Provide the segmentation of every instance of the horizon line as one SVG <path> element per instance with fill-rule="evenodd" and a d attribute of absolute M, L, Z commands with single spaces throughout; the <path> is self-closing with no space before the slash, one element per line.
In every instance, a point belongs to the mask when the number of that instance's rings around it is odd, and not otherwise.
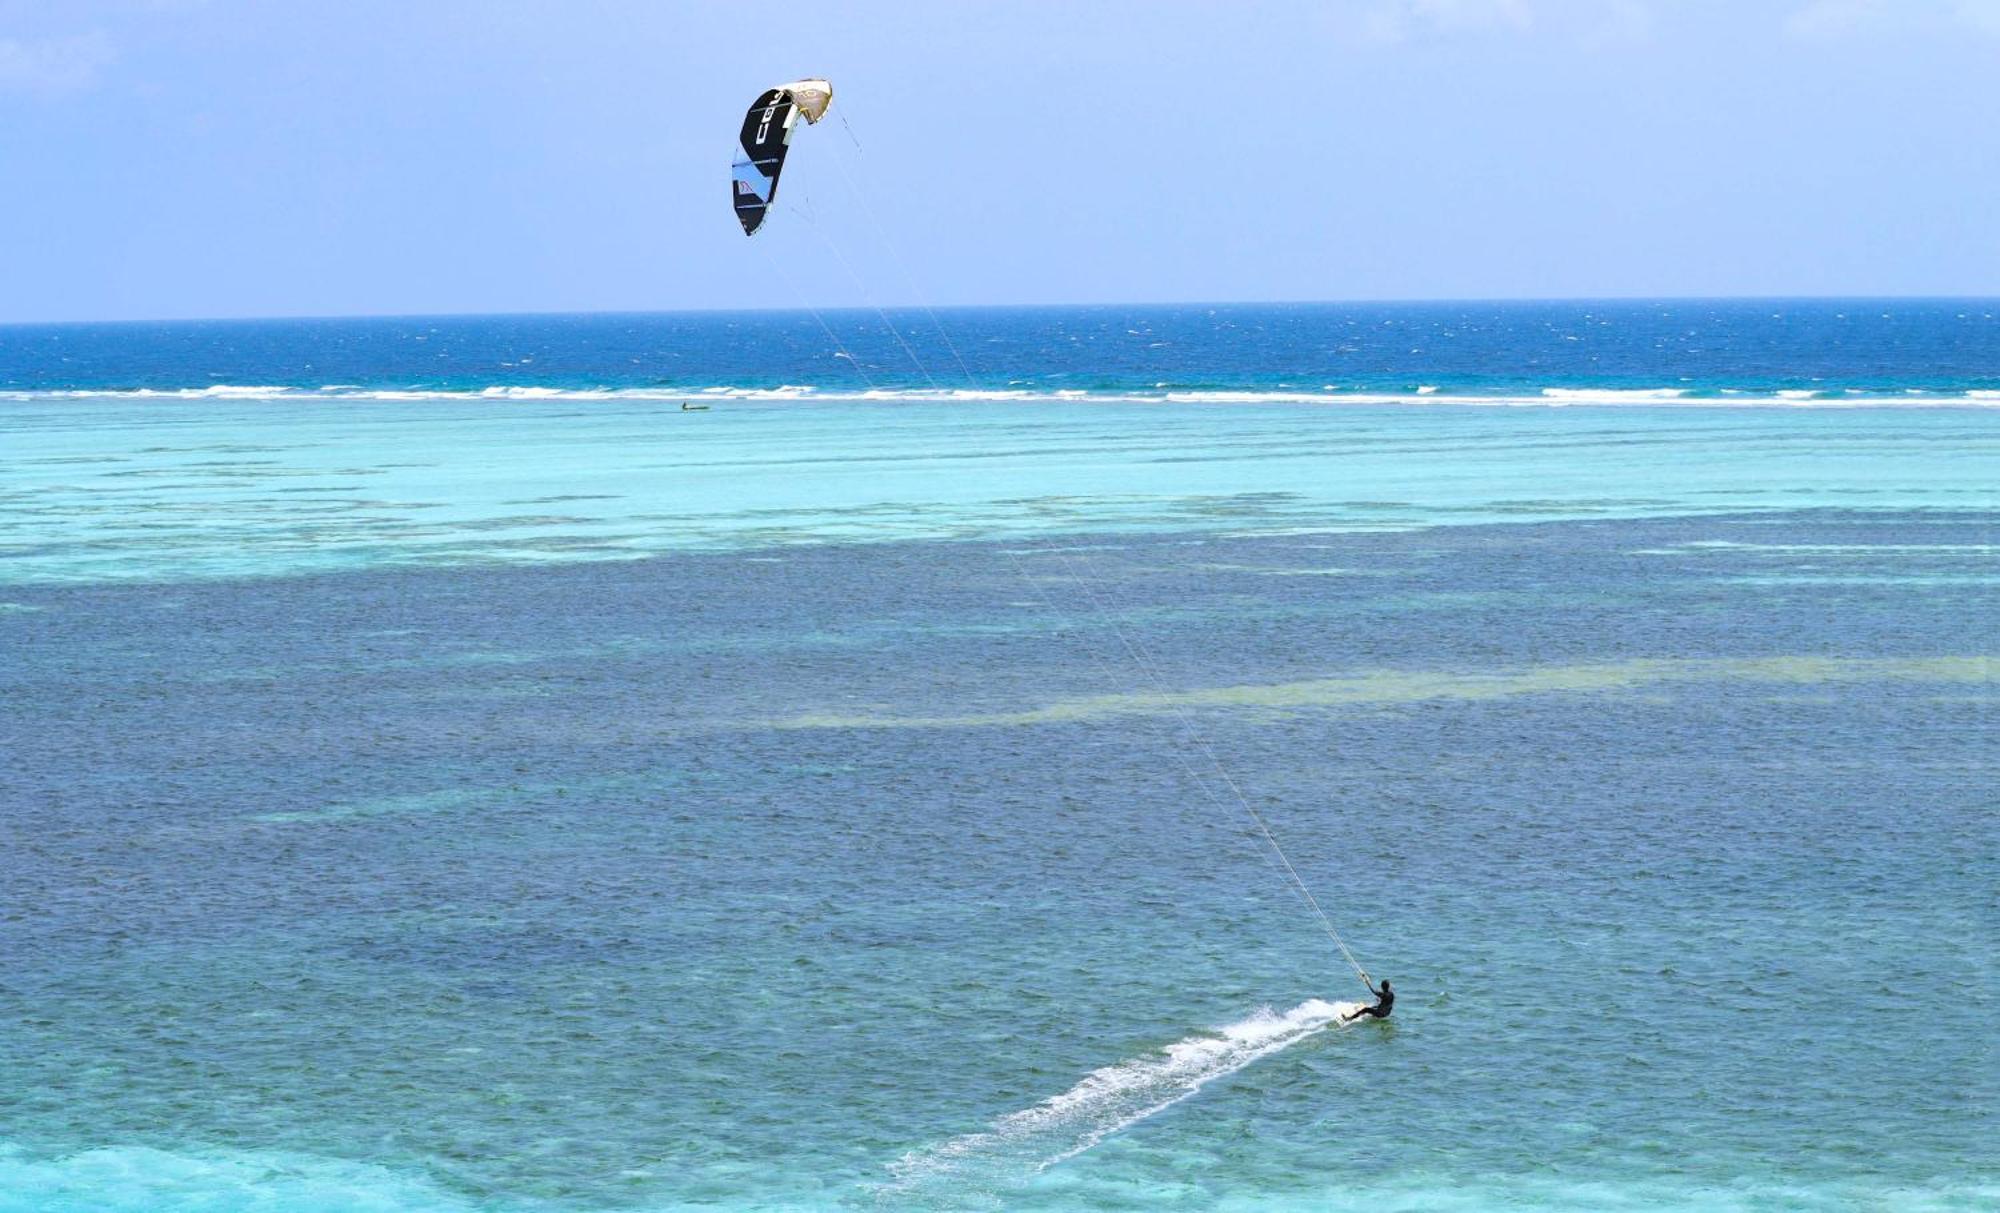
<path fill-rule="evenodd" d="M 1959 303 L 2000 303 L 2000 292 L 1992 295 L 1686 295 L 1478 296 L 1420 298 L 1279 300 L 1194 300 L 941 304 L 908 303 L 781 307 L 460 311 L 419 312 L 295 313 L 263 315 L 0 320 L 0 330 L 86 326 L 244 324 L 297 322 L 516 319 L 563 319 L 583 317 L 641 317 L 869 313 L 880 311 L 948 312 L 1045 310 L 1050 309 L 1373 307 L 1690 304 Z"/>

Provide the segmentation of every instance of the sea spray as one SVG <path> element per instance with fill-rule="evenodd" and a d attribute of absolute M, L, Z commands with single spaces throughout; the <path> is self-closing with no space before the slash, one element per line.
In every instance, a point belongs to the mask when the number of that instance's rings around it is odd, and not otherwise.
<path fill-rule="evenodd" d="M 907 1153 L 890 1167 L 893 1177 L 883 1194 L 916 1197 L 939 1187 L 985 1189 L 1018 1182 L 1087 1151 L 1107 1138 L 1197 1094 L 1210 1083 L 1303 1040 L 1318 1030 L 1342 1027 L 1341 1018 L 1362 1004 L 1311 999 L 1281 1013 L 1265 1006 L 1242 1020 L 1183 1039 L 1162 1049 L 1093 1071 L 1069 1090 L 995 1120 L 989 1128 Z"/>

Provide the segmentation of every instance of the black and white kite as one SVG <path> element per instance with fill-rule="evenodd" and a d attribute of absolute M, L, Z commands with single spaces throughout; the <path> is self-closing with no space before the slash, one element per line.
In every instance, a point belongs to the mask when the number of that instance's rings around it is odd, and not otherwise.
<path fill-rule="evenodd" d="M 746 114 L 732 171 L 732 202 L 746 235 L 757 232 L 775 198 L 778 181 L 796 121 L 802 114 L 809 124 L 817 123 L 831 105 L 831 85 L 826 79 L 803 79 L 772 88 L 760 95 Z"/>

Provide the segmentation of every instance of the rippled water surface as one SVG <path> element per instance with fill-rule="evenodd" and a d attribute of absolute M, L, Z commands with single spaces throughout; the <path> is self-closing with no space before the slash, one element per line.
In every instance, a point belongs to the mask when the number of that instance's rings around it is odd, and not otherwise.
<path fill-rule="evenodd" d="M 469 400 L 424 394 L 410 400 L 160 399 L 98 394 L 0 403 L 0 583 L 165 579 L 419 566 L 622 559 L 681 549 L 734 550 L 824 542 L 884 542 L 1123 531 L 1252 533 L 1408 529 L 1437 524 L 1653 516 L 1809 507 L 1991 509 L 2000 472 L 2000 408 L 1516 407 L 1011 401 L 731 400 L 697 413 L 655 398 Z"/>
<path fill-rule="evenodd" d="M 1152 315 L 1003 316 L 966 345 L 974 376 L 1011 361 L 1031 383 L 954 399 L 890 376 L 875 398 L 809 387 L 810 341 L 754 357 L 710 317 L 698 370 L 665 370 L 679 321 L 370 322 L 0 331 L 0 1212 L 346 1210 L 524 1213 L 691 1209 L 1980 1209 L 2000 1203 L 1995 1022 L 2000 427 L 1987 311 L 1943 303 L 1866 318 L 1831 304 L 1771 320 L 1655 309 L 1404 310 L 1389 318 L 1463 351 L 1421 357 L 1377 314 Z M 1389 1023 L 1337 1024 L 1364 991 L 1263 846 L 1237 795 L 1262 815 L 1355 954 L 1401 995 Z M 1295 378 L 1346 358 L 1374 367 L 1331 390 Z"/>
<path fill-rule="evenodd" d="M 1973 1207 L 1994 1194 L 1992 515 L 1818 511 L 1302 536 L 1102 535 L 1090 541 L 822 546 L 513 569 L 396 569 L 238 580 L 12 588 L 7 595 L 6 973 L 0 1007 L 8 1084 L 0 1208 L 236 1208 L 260 1192 L 291 1208 L 1034 1207 Z M 1361 956 L 1403 994 L 1391 1023 L 1319 1032 L 1308 1000 L 1360 995 L 1184 732 L 1191 725 L 1270 820 Z"/>

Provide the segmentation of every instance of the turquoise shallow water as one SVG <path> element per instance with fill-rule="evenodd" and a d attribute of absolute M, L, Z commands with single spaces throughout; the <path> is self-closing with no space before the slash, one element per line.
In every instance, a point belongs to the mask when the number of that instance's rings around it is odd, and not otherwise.
<path fill-rule="evenodd" d="M 1982 1209 L 2000 1201 L 1994 1054 L 1996 474 L 2000 413 L 1979 409 L 1732 407 L 728 399 L 699 414 L 662 399 L 139 397 L 124 393 L 0 400 L 0 1210 L 1335 1209 Z M 1388 1025 L 1323 1026 L 1362 990 L 1268 860 L 1202 743 L 1273 827 L 1357 954 L 1402 995 Z"/>
<path fill-rule="evenodd" d="M 2000 453 L 2000 421 L 1985 409 L 1601 408 L 1023 402 L 728 401 L 692 414 L 663 399 L 307 401 L 235 398 L 187 400 L 91 395 L 0 404 L 0 430 L 11 456 L 0 468 L 0 579 L 39 583 L 331 571 L 407 565 L 627 558 L 682 548 L 731 549 L 800 542 L 903 541 L 1131 530 L 1241 531 L 1395 529 L 1450 523 L 1645 516 L 1824 506 L 1945 509 L 1990 506 Z"/>

